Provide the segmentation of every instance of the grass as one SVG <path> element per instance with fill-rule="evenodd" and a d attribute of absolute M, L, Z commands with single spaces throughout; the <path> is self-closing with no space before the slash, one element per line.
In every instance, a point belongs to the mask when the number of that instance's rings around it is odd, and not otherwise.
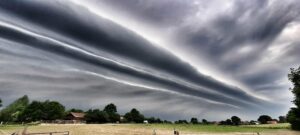
<path fill-rule="evenodd" d="M 280 124 L 268 125 L 264 125 L 244 126 L 231 126 L 211 125 L 200 125 L 182 124 L 151 124 L 147 125 L 130 125 L 136 127 L 138 127 L 137 126 L 141 128 L 160 129 L 172 130 L 175 128 L 176 130 L 183 131 L 202 132 L 213 132 L 217 133 L 236 132 L 264 132 L 280 130 L 288 130 L 290 126 L 289 124 Z"/>
<path fill-rule="evenodd" d="M 117 134 L 132 135 L 152 135 L 154 129 L 158 135 L 172 135 L 174 127 L 178 132 L 179 130 L 181 134 L 196 133 L 218 134 L 219 133 L 252 133 L 256 132 L 265 133 L 282 133 L 282 135 L 298 135 L 300 134 L 299 132 L 293 132 L 289 130 L 289 124 L 264 125 L 238 126 L 229 126 L 207 125 L 202 125 L 180 124 L 90 124 L 88 125 L 47 125 L 29 126 L 28 130 L 30 133 L 37 132 L 51 132 L 66 131 L 70 131 L 71 135 L 100 134 L 113 135 Z M 10 134 L 19 130 L 20 132 L 25 126 L 17 125 L 11 125 L 9 126 L 0 126 L 0 135 Z"/>

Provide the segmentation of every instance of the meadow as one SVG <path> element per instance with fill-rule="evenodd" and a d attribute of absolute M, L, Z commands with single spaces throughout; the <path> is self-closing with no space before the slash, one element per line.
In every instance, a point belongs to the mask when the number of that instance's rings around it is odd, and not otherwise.
<path fill-rule="evenodd" d="M 291 131 L 289 128 L 289 124 L 264 125 L 242 126 L 229 126 L 207 125 L 203 125 L 181 124 L 87 124 L 89 125 L 83 124 L 85 125 L 37 125 L 28 127 L 28 132 L 31 133 L 50 132 L 69 131 L 71 135 L 152 135 L 156 132 L 156 135 L 173 135 L 174 129 L 179 131 L 181 135 L 257 135 L 258 132 L 261 135 L 300 135 L 300 132 Z M 17 131 L 22 131 L 24 128 L 24 126 L 18 125 L 11 125 L 7 126 L 0 126 L 0 135 L 9 135 Z"/>

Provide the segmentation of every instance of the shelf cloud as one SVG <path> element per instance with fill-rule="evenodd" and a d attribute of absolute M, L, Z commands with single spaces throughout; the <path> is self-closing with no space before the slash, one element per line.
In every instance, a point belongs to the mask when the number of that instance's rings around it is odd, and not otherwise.
<path fill-rule="evenodd" d="M 288 90 L 290 86 L 287 79 L 289 68 L 299 66 L 300 41 L 296 36 L 300 33 L 299 2 L 295 0 L 281 1 L 277 0 L 244 2 L 232 0 L 220 1 L 215 0 L 208 2 L 200 0 L 188 1 L 173 0 L 155 1 L 125 0 L 81 1 L 72 0 L 55 1 L 16 1 L 2 0 L 0 4 L 0 77 L 0 96 L 6 105 L 19 96 L 26 94 L 36 100 L 50 99 L 60 101 L 68 107 L 84 108 L 100 108 L 111 102 L 117 104 L 121 113 L 136 107 L 148 116 L 152 115 L 172 120 L 183 118 L 187 119 L 192 116 L 214 120 L 224 119 L 233 115 L 238 115 L 245 119 L 254 119 L 261 114 L 270 114 L 275 117 L 279 115 L 284 115 L 290 106 L 292 98 Z M 278 104 L 277 100 L 285 101 Z"/>

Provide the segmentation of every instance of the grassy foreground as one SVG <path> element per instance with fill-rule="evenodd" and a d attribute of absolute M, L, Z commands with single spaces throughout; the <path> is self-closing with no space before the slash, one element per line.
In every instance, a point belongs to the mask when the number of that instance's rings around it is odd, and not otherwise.
<path fill-rule="evenodd" d="M 47 125 L 29 126 L 27 131 L 31 133 L 36 132 L 49 132 L 66 131 L 70 131 L 70 135 L 85 135 L 85 134 L 89 135 L 93 134 L 118 135 L 122 134 L 123 135 L 152 135 L 155 129 L 156 135 L 173 135 L 173 130 L 174 128 L 182 134 L 203 134 L 203 133 L 211 135 L 218 134 L 237 134 L 235 133 L 248 134 L 246 133 L 252 134 L 258 132 L 262 135 L 266 134 L 270 135 L 274 133 L 281 135 L 300 135 L 300 132 L 294 132 L 289 130 L 289 124 L 264 125 L 246 126 L 228 126 L 206 125 L 202 125 L 180 124 L 91 124 L 87 125 Z M 0 127 L 0 135 L 7 135 L 17 131 L 21 131 L 25 127 L 18 125 L 12 125 L 10 126 L 4 126 Z"/>

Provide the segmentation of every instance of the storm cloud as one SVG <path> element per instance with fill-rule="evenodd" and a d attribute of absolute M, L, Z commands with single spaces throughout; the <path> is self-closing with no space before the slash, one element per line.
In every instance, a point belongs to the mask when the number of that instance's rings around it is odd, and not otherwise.
<path fill-rule="evenodd" d="M 113 102 L 117 104 L 121 113 L 136 107 L 149 116 L 153 115 L 172 120 L 191 117 L 208 118 L 213 120 L 222 119 L 235 115 L 239 115 L 246 119 L 251 119 L 260 114 L 270 113 L 276 117 L 285 113 L 290 106 L 291 97 L 288 90 L 289 84 L 286 77 L 290 67 L 294 67 L 300 63 L 299 56 L 299 40 L 296 35 L 300 33 L 299 7 L 300 3 L 292 0 L 283 2 L 279 1 L 252 1 L 244 2 L 231 0 L 225 1 L 192 1 L 188 2 L 180 1 L 146 1 L 132 0 L 116 1 L 112 0 L 96 1 L 92 0 L 88 1 L 65 0 L 61 1 L 14 1 L 2 0 L 0 4 L 0 53 L 1 59 L 0 96 L 6 105 L 17 97 L 26 94 L 35 99 L 41 100 L 46 99 L 59 100 L 68 107 L 77 107 L 85 109 L 102 107 L 107 103 Z M 285 102 L 278 104 L 273 102 L 279 99 Z"/>

